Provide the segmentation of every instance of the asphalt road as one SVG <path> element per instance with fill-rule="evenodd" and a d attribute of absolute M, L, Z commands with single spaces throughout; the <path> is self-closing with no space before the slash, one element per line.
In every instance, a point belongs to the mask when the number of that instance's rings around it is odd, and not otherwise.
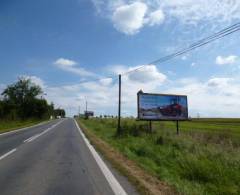
<path fill-rule="evenodd" d="M 80 131 L 77 127 L 73 119 L 61 119 L 20 131 L 8 134 L 0 135 L 0 194 L 5 195 L 91 195 L 136 194 L 134 189 L 125 178 L 121 176 L 100 160 L 98 154 L 94 154 L 93 148 L 87 144 L 85 139 Z"/>

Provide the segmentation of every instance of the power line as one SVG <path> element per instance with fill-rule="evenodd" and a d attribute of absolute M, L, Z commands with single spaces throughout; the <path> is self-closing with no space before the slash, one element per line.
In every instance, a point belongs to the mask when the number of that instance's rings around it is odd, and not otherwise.
<path fill-rule="evenodd" d="M 191 51 L 196 49 L 199 47 L 203 46 L 216 40 L 222 38 L 235 32 L 240 30 L 240 22 L 237 23 L 226 28 L 220 31 L 202 39 L 198 41 L 183 49 L 179 50 L 178 51 L 160 58 L 144 65 L 138 67 L 129 71 L 123 73 L 122 75 L 126 75 L 136 71 L 143 68 L 144 67 L 149 65 L 152 64 L 162 63 L 170 60 L 176 57 Z"/>
<path fill-rule="evenodd" d="M 151 65 L 149 64 L 153 64 L 162 63 L 168 61 L 176 57 L 191 51 L 196 49 L 200 47 L 210 43 L 214 41 L 222 38 L 240 30 L 240 22 L 238 22 L 215 33 L 209 36 L 202 39 L 201 39 L 185 48 L 184 48 L 173 53 L 162 57 L 158 59 L 141 66 L 138 67 L 129 71 L 123 73 L 120 75 L 125 75 L 130 74 L 143 68 L 144 67 Z M 85 80 L 78 82 L 78 84 L 82 84 L 87 83 L 99 81 L 109 79 L 114 79 L 113 81 L 117 80 L 117 75 L 113 75 L 115 76 L 112 76 L 101 78 L 86 80 Z"/>

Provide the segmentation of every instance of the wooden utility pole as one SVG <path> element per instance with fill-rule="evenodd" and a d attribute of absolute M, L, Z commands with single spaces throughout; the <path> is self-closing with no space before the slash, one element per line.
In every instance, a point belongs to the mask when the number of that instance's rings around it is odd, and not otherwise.
<path fill-rule="evenodd" d="M 119 136 L 122 132 L 121 131 L 121 74 L 119 74 L 119 94 L 118 109 L 118 120 L 117 133 Z"/>

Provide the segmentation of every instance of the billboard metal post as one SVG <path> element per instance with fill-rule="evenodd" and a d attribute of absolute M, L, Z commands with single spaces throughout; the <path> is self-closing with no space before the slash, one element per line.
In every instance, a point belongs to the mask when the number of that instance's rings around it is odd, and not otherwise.
<path fill-rule="evenodd" d="M 178 136 L 179 134 L 179 121 L 177 120 L 176 122 L 177 134 Z"/>
<path fill-rule="evenodd" d="M 118 119 L 117 134 L 120 135 L 121 133 L 121 74 L 119 74 L 119 95 L 118 110 Z"/>
<path fill-rule="evenodd" d="M 150 119 L 149 124 L 149 132 L 152 133 L 152 121 Z"/>

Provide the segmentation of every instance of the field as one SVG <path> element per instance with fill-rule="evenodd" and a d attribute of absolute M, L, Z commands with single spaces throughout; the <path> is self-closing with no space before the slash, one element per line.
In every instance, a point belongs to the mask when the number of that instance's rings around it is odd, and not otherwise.
<path fill-rule="evenodd" d="M 26 127 L 34 125 L 39 123 L 43 121 L 43 120 L 32 119 L 28 119 L 28 120 L 0 120 L 0 133 L 2 133 L 17 129 Z"/>
<path fill-rule="evenodd" d="M 134 119 L 122 119 L 122 128 L 124 131 L 124 135 L 120 137 L 116 137 L 116 119 L 105 119 L 95 118 L 87 120 L 81 119 L 80 122 L 96 135 L 105 141 L 123 154 L 129 159 L 134 161 L 142 168 L 152 175 L 165 182 L 179 193 L 189 195 L 215 194 L 219 195 L 224 194 L 228 195 L 235 194 L 240 194 L 240 119 L 193 119 L 192 121 L 180 122 L 180 135 L 176 135 L 176 124 L 173 122 L 153 122 L 153 132 L 149 133 L 148 122 L 135 121 Z"/>

